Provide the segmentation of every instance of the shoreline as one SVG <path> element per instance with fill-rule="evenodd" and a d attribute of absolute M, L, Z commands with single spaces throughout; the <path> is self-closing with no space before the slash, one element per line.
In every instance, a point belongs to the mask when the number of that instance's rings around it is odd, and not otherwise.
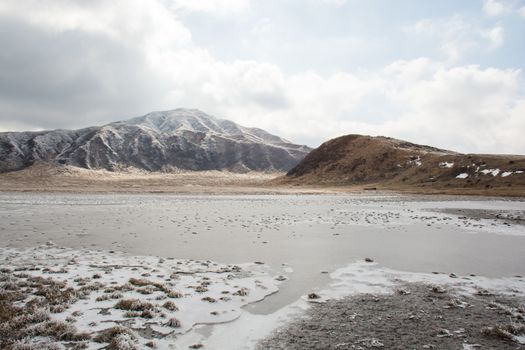
<path fill-rule="evenodd" d="M 299 187 L 230 187 L 226 186 L 216 187 L 203 187 L 195 186 L 188 188 L 173 187 L 168 189 L 153 189 L 143 188 L 131 190 L 127 189 L 113 189 L 86 187 L 81 186 L 73 188 L 54 187 L 40 188 L 0 188 L 0 195 L 19 194 L 59 194 L 122 195 L 160 195 L 187 196 L 271 196 L 279 195 L 286 196 L 304 195 L 337 196 L 354 195 L 368 197 L 397 196 L 427 201 L 442 201 L 463 199 L 476 201 L 493 200 L 514 201 L 521 202 L 525 201 L 525 194 L 506 194 L 457 192 L 445 192 L 437 191 L 429 192 L 406 190 L 383 189 L 374 191 L 351 187 Z"/>

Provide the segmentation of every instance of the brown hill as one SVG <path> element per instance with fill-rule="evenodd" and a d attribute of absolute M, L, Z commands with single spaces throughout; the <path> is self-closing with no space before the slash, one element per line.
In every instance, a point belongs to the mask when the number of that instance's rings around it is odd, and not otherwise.
<path fill-rule="evenodd" d="M 430 190 L 439 192 L 525 195 L 525 156 L 499 155 L 463 154 L 385 137 L 376 137 L 357 135 L 347 135 L 327 141 L 307 155 L 299 164 L 288 172 L 279 182 L 287 184 L 334 186 L 361 185 L 386 189 Z"/>

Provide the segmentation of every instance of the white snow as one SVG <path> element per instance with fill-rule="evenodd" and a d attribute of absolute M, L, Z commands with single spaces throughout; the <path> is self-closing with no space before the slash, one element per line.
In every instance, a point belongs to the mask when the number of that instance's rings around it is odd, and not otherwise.
<path fill-rule="evenodd" d="M 439 162 L 439 167 L 444 168 L 452 168 L 454 166 L 454 162 L 441 162 L 440 164 Z"/>
<path fill-rule="evenodd" d="M 422 164 L 420 156 L 418 156 L 412 159 L 410 159 L 406 162 L 408 165 L 412 165 L 421 166 Z"/>
<path fill-rule="evenodd" d="M 522 335 L 518 336 L 514 336 L 514 340 L 518 343 L 523 345 L 524 343 L 525 345 L 525 335 Z"/>
<path fill-rule="evenodd" d="M 476 172 L 482 173 L 484 175 L 491 175 L 495 177 L 501 174 L 501 177 L 506 177 L 510 176 L 514 174 L 522 174 L 523 172 L 522 170 L 512 171 L 507 171 L 505 170 L 503 171 L 497 168 L 495 169 L 484 169 L 480 171 L 479 169 L 480 168 L 476 169 Z"/>
<path fill-rule="evenodd" d="M 496 176 L 500 173 L 500 169 L 485 169 L 480 171 L 482 174 L 487 175 L 489 174 L 495 177 Z"/>
<path fill-rule="evenodd" d="M 185 131 L 204 133 L 208 137 L 212 135 L 218 135 L 231 140 L 238 141 L 242 139 L 249 142 L 259 143 L 285 148 L 283 145 L 290 142 L 277 136 L 271 134 L 261 129 L 245 127 L 228 120 L 219 119 L 198 110 L 178 108 L 174 110 L 158 112 L 153 112 L 141 117 L 134 118 L 126 121 L 116 123 L 121 124 L 146 127 L 158 133 L 164 133 L 176 135 L 182 135 Z"/>
<path fill-rule="evenodd" d="M 497 294 L 525 296 L 525 278 L 520 277 L 498 278 L 491 278 L 480 276 L 457 276 L 457 278 L 453 278 L 448 274 L 443 273 L 437 274 L 408 272 L 395 270 L 383 267 L 376 263 L 368 263 L 360 261 L 351 264 L 346 267 L 338 269 L 330 275 L 334 282 L 325 290 L 318 292 L 322 298 L 339 298 L 364 293 L 381 294 L 393 292 L 394 287 L 401 282 L 418 283 L 423 283 L 431 285 L 437 284 L 447 286 L 454 289 L 458 294 L 467 295 L 471 295 L 479 291 L 481 288 Z"/>
<path fill-rule="evenodd" d="M 455 177 L 459 179 L 464 179 L 468 177 L 469 176 L 468 173 L 462 173 L 460 174 L 459 174 Z"/>

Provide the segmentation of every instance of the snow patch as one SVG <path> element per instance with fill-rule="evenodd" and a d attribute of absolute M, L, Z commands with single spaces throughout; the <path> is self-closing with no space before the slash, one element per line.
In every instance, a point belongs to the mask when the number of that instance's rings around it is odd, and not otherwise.
<path fill-rule="evenodd" d="M 340 298 L 365 293 L 379 294 L 384 293 L 392 293 L 394 287 L 401 282 L 445 285 L 455 289 L 459 294 L 468 295 L 473 295 L 481 289 L 497 294 L 525 296 L 525 279 L 520 277 L 500 278 L 491 278 L 480 276 L 456 276 L 455 278 L 448 274 L 442 273 L 436 274 L 408 272 L 395 270 L 379 266 L 377 263 L 355 262 L 343 268 L 338 269 L 330 275 L 334 282 L 325 290 L 318 292 L 323 298 Z"/>
<path fill-rule="evenodd" d="M 500 173 L 500 169 L 483 169 L 485 170 L 481 170 L 480 172 L 485 175 L 489 175 L 489 174 L 495 177 L 496 176 Z"/>
<path fill-rule="evenodd" d="M 422 164 L 420 156 L 416 156 L 418 157 L 410 157 L 410 158 L 407 162 L 408 165 L 412 165 L 421 166 Z"/>
<path fill-rule="evenodd" d="M 454 162 L 441 162 L 440 164 L 439 162 L 439 167 L 442 168 L 452 168 L 454 166 Z"/>

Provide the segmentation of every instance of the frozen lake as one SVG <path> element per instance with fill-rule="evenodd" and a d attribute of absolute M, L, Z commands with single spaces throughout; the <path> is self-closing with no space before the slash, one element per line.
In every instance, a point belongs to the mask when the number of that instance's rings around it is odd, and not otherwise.
<path fill-rule="evenodd" d="M 169 258 L 210 260 L 227 264 L 233 263 L 264 262 L 276 274 L 284 274 L 288 279 L 279 286 L 279 292 L 268 297 L 264 301 L 250 305 L 245 309 L 252 314 L 269 314 L 295 301 L 303 295 L 326 287 L 330 282 L 329 273 L 365 257 L 373 258 L 380 266 L 397 270 L 428 273 L 434 271 L 464 275 L 473 274 L 490 277 L 509 277 L 525 274 L 525 226 L 515 222 L 483 217 L 483 213 L 499 212 L 523 217 L 525 202 L 517 201 L 433 197 L 364 195 L 321 195 L 201 196 L 154 194 L 143 195 L 111 194 L 106 195 L 3 193 L 0 197 L 0 236 L 3 247 L 31 247 L 51 241 L 59 246 L 81 249 L 117 250 L 129 255 L 151 255 Z M 450 209 L 457 210 L 466 209 L 467 215 L 446 213 Z"/>

